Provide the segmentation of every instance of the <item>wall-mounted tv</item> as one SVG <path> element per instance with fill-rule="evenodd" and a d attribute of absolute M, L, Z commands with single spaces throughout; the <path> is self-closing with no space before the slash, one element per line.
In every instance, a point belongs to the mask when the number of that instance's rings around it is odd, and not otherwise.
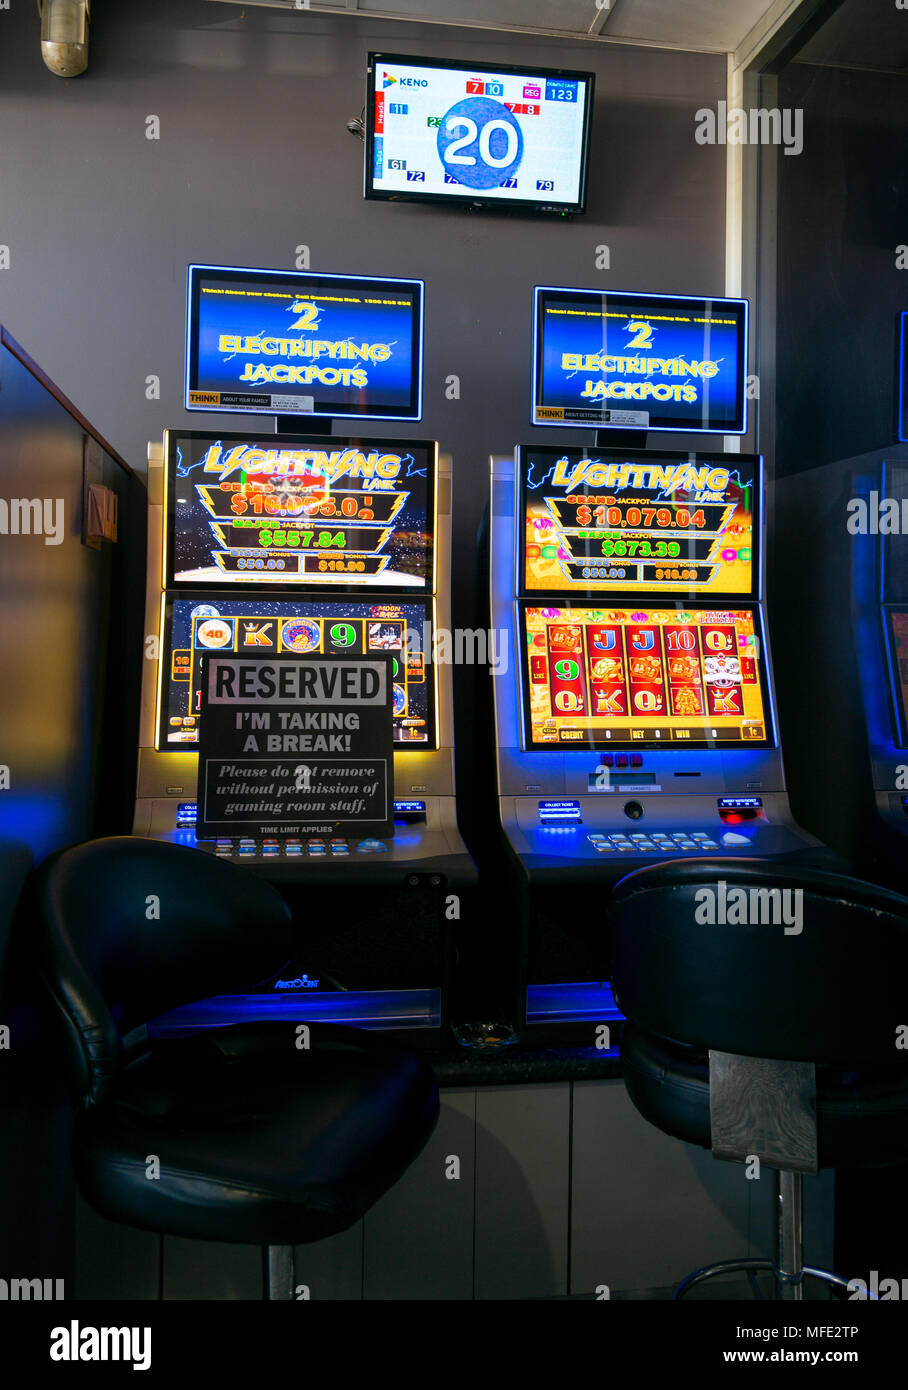
<path fill-rule="evenodd" d="M 311 416 L 414 420 L 421 418 L 424 286 L 422 281 L 197 265 L 188 266 L 185 404 L 188 410 L 286 415 Z"/>
<path fill-rule="evenodd" d="M 746 432 L 746 395 L 748 307 L 747 300 L 549 287 L 535 288 L 534 359 L 531 423 L 582 428 L 618 428 L 625 430 L 738 434 Z"/>
<path fill-rule="evenodd" d="M 186 586 L 317 587 L 433 591 L 435 505 L 436 442 L 289 435 L 267 435 L 167 430 L 164 437 L 166 502 L 165 587 Z"/>
<path fill-rule="evenodd" d="M 516 452 L 518 538 L 521 592 L 679 593 L 758 598 L 762 459 L 756 455 L 647 450 L 560 449 L 548 446 L 519 446 Z"/>
<path fill-rule="evenodd" d="M 418 199 L 501 207 L 505 205 L 554 214 L 581 213 L 585 207 L 594 76 L 590 73 L 509 66 L 492 67 L 379 53 L 370 53 L 366 104 L 365 197 L 383 199 Z"/>

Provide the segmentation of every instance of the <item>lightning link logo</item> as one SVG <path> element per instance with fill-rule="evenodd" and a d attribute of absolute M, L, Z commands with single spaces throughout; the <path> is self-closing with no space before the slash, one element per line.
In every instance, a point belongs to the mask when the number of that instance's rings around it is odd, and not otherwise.
<path fill-rule="evenodd" d="M 226 447 L 216 442 L 208 448 L 202 463 L 202 471 L 207 474 L 216 473 L 222 482 L 239 469 L 251 474 L 291 478 L 324 477 L 334 484 L 344 477 L 367 479 L 378 491 L 403 477 L 421 475 L 424 471 L 409 467 L 415 463 L 412 456 L 375 450 L 365 453 L 353 448 L 343 448 L 331 451 L 310 449 L 269 449 L 243 444 Z"/>
<path fill-rule="evenodd" d="M 572 467 L 569 458 L 563 457 L 557 461 L 550 475 L 552 486 L 563 487 L 569 492 L 583 486 L 611 491 L 619 491 L 629 488 L 656 492 L 661 496 L 682 490 L 700 493 L 705 491 L 724 494 L 733 476 L 727 468 L 681 462 L 674 464 L 605 463 L 594 459 L 580 459 Z"/>

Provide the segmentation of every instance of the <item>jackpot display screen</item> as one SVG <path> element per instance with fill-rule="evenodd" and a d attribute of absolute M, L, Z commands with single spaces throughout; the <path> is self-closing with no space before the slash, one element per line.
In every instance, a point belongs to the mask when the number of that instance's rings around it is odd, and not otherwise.
<path fill-rule="evenodd" d="M 434 559 L 434 491 L 438 446 L 433 442 L 225 434 L 172 430 L 165 433 L 167 539 L 165 587 L 211 585 L 364 587 L 432 591 Z"/>
<path fill-rule="evenodd" d="M 585 204 L 589 132 L 594 84 L 592 73 L 512 67 L 479 68 L 463 63 L 375 53 L 369 55 L 364 196 L 374 198 L 419 199 L 533 207 L 544 212 L 581 212 Z"/>
<path fill-rule="evenodd" d="M 185 405 L 188 410 L 228 412 L 415 420 L 421 418 L 423 281 L 192 265 L 188 269 Z"/>
<path fill-rule="evenodd" d="M 532 424 L 590 428 L 610 426 L 647 431 L 745 433 L 746 427 L 747 300 L 546 287 L 536 287 Z"/>
<path fill-rule="evenodd" d="M 888 645 L 897 746 L 908 747 L 908 606 L 888 606 L 884 611 Z"/>
<path fill-rule="evenodd" d="M 259 656 L 287 653 L 365 654 L 382 651 L 392 655 L 394 744 L 429 749 L 437 747 L 433 667 L 424 660 L 431 623 L 431 599 L 400 603 L 337 601 L 301 596 L 293 600 L 247 597 L 166 594 L 164 600 L 158 723 L 159 749 L 182 750 L 199 742 L 201 656 L 206 652 L 236 652 Z"/>
<path fill-rule="evenodd" d="M 754 596 L 758 565 L 761 458 L 754 455 L 643 451 L 606 451 L 521 447 L 517 449 L 518 516 L 523 522 L 519 541 L 522 592 L 588 591 L 689 593 Z"/>
<path fill-rule="evenodd" d="M 538 606 L 526 601 L 520 604 L 523 653 L 524 732 L 527 749 L 542 749 L 730 745 L 769 746 L 771 741 L 755 609 L 687 609 L 680 604 L 640 607 Z"/>

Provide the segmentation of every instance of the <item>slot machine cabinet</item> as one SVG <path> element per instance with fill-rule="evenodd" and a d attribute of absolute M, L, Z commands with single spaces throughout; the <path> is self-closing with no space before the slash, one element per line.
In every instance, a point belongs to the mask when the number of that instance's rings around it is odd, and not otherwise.
<path fill-rule="evenodd" d="M 777 637 L 780 717 L 793 806 L 800 821 L 847 859 L 855 875 L 905 894 L 908 890 L 908 752 L 906 729 L 908 678 L 908 542 L 903 509 L 908 510 L 908 445 L 901 443 L 778 479 L 774 487 L 771 612 Z M 836 1170 L 836 1264 L 851 1268 L 884 1268 L 899 1279 L 908 1276 L 908 1225 L 903 1198 L 908 1164 L 877 1171 L 870 1185 L 865 1170 Z"/>
<path fill-rule="evenodd" d="M 517 447 L 514 456 L 491 459 L 490 596 L 492 623 L 509 633 L 510 669 L 493 679 L 499 812 L 503 834 L 523 907 L 522 983 L 529 1035 L 589 1038 L 593 1021 L 617 1016 L 610 1002 L 607 903 L 609 887 L 631 870 L 659 860 L 693 855 L 797 858 L 831 867 L 836 859 L 794 821 L 787 794 L 776 718 L 772 663 L 763 598 L 762 460 L 758 456 Z M 621 497 L 608 466 L 629 466 L 631 484 L 687 465 L 718 482 L 717 469 L 731 481 L 749 468 L 749 533 L 737 535 L 732 550 L 750 549 L 749 576 L 739 567 L 722 592 L 722 566 L 710 563 L 729 515 L 719 492 L 714 541 L 687 541 L 678 566 L 589 564 L 587 540 L 576 528 L 567 549 L 581 560 L 565 560 L 564 533 L 551 544 L 551 582 L 527 568 L 528 480 L 551 478 L 560 460 L 562 476 L 599 478 L 592 492 Z M 576 644 L 560 674 L 589 700 L 594 689 L 589 642 L 592 628 L 603 641 L 623 627 L 619 650 L 627 670 L 615 671 L 618 712 L 593 720 L 562 714 L 554 708 L 556 644 L 566 631 Z M 694 632 L 704 662 L 699 681 L 700 718 L 667 688 L 668 632 Z M 727 670 L 739 716 L 716 720 L 706 673 L 707 636 L 715 630 L 715 642 L 733 630 L 743 659 Z M 632 637 L 664 644 L 662 695 L 638 701 L 644 711 L 661 701 L 662 714 L 639 716 L 633 712 L 629 662 Z M 568 508 L 585 499 L 588 485 L 569 482 L 553 490 Z M 565 521 L 564 508 L 533 502 L 552 535 Z M 684 554 L 696 557 L 693 583 Z"/>
<path fill-rule="evenodd" d="M 186 618 L 185 607 L 213 607 L 240 633 L 259 607 L 278 629 L 288 616 L 328 626 L 332 616 L 369 641 L 370 612 L 406 614 L 415 626 L 450 627 L 451 459 L 428 446 L 437 463 L 434 530 L 434 582 L 418 594 L 367 586 L 359 590 L 291 587 L 252 593 L 249 584 L 230 592 L 192 585 L 176 590 L 168 555 L 165 447 L 149 444 L 149 519 L 144 664 L 137 785 L 133 833 L 187 844 L 241 863 L 279 886 L 300 925 L 300 946 L 285 976 L 273 985 L 281 1004 L 305 1003 L 304 1016 L 386 1027 L 432 1046 L 442 1036 L 454 933 L 475 889 L 476 871 L 458 831 L 454 779 L 451 666 L 423 663 L 426 709 L 435 723 L 426 747 L 394 743 L 395 834 L 389 840 L 272 837 L 253 841 L 197 841 L 194 828 L 198 754 L 184 743 L 167 747 L 168 723 L 181 723 L 179 714 L 168 713 L 168 682 L 174 663 L 193 659 L 202 617 Z M 188 649 L 171 638 L 177 620 L 190 635 Z M 318 448 L 339 449 L 352 442 L 332 436 L 319 442 Z M 266 1007 L 268 1000 L 247 1001 L 247 1011 Z"/>
<path fill-rule="evenodd" d="M 904 893 L 908 890 L 908 540 L 901 518 L 908 509 L 908 445 L 903 443 L 780 479 L 775 487 L 775 571 L 773 587 L 780 649 L 784 657 L 779 688 L 781 726 L 787 746 L 792 800 L 800 820 L 850 861 L 856 874 Z"/>

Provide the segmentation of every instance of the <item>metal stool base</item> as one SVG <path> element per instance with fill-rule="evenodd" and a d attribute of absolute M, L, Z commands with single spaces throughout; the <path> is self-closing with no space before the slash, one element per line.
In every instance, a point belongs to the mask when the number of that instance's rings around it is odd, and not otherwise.
<path fill-rule="evenodd" d="M 721 1274 L 739 1272 L 753 1273 L 760 1272 L 773 1273 L 777 1301 L 801 1301 L 803 1297 L 803 1276 L 809 1276 L 845 1290 L 849 1287 L 847 1280 L 829 1271 L 804 1265 L 795 1276 L 783 1275 L 772 1261 L 764 1259 L 742 1259 L 717 1262 L 698 1269 L 681 1281 L 673 1292 L 672 1301 L 680 1300 L 693 1287 Z"/>

